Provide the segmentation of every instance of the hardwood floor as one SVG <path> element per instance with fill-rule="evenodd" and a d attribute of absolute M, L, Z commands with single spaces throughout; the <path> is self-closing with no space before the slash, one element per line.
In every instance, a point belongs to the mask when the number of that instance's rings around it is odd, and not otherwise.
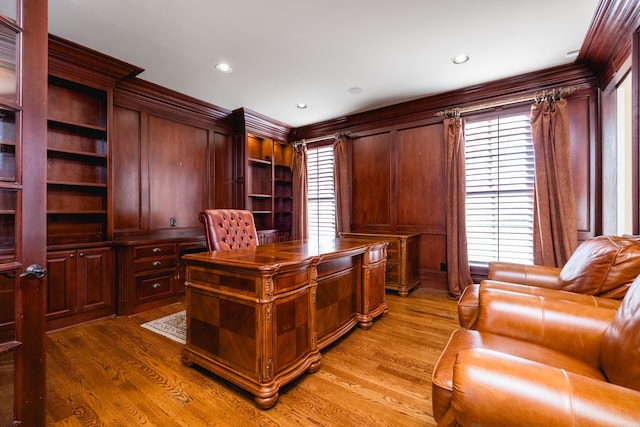
<path fill-rule="evenodd" d="M 448 299 L 447 295 L 419 288 L 403 299 L 393 292 L 386 295 L 390 309 L 387 316 L 377 319 L 368 331 L 356 328 L 339 341 L 323 351 L 322 366 L 318 372 L 304 375 L 282 388 L 278 402 L 270 410 L 261 410 L 256 407 L 250 394 L 200 368 L 183 366 L 180 359 L 181 344 L 140 327 L 141 323 L 184 309 L 183 303 L 175 304 L 133 316 L 103 319 L 62 330 L 50 332 L 47 339 L 47 426 L 54 426 L 310 426 L 435 426 L 431 406 L 431 376 L 433 367 L 450 334 L 458 325 L 455 301 Z"/>

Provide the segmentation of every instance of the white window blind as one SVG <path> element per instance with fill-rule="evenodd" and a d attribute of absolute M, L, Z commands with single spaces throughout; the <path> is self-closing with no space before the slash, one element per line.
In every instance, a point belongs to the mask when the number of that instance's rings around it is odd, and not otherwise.
<path fill-rule="evenodd" d="M 466 167 L 466 219 L 469 260 L 472 265 L 485 265 L 490 261 L 497 260 L 531 264 L 533 260 L 534 159 L 529 113 L 513 115 L 495 116 L 490 119 L 465 121 Z"/>
<path fill-rule="evenodd" d="M 309 239 L 331 238 L 335 238 L 335 204 L 333 171 L 334 161 L 332 144 L 315 148 L 308 148 L 307 153 L 308 158 L 307 163 L 308 205 L 308 217 Z"/>

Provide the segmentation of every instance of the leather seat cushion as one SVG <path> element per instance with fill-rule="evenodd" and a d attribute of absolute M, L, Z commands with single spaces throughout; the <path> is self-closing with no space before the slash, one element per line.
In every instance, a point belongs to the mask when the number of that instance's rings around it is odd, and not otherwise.
<path fill-rule="evenodd" d="M 432 382 L 432 393 L 434 417 L 437 421 L 442 418 L 451 404 L 452 394 L 453 371 L 458 351 L 465 349 L 482 348 L 501 352 L 568 371 L 577 374 L 596 379 L 606 381 L 604 374 L 598 368 L 559 352 L 545 347 L 523 341 L 483 332 L 481 333 L 475 330 L 458 329 L 451 336 L 449 341 L 434 368 Z"/>

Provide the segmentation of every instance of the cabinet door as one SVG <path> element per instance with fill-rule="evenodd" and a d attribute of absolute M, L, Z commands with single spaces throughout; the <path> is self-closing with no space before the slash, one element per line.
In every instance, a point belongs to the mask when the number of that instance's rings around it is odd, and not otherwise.
<path fill-rule="evenodd" d="M 114 283 L 113 273 L 114 267 L 113 252 L 111 248 L 92 248 L 77 250 L 77 311 L 84 312 L 112 306 L 113 296 L 112 290 Z"/>
<path fill-rule="evenodd" d="M 76 251 L 72 250 L 66 251 L 54 251 L 47 254 L 48 285 L 47 300 L 47 320 L 63 317 L 76 313 Z"/>

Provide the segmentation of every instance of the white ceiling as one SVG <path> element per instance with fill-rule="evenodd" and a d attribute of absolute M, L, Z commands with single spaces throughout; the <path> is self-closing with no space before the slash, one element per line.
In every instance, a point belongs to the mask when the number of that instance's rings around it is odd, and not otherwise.
<path fill-rule="evenodd" d="M 580 49 L 597 7 L 598 0 L 394 0 L 49 0 L 49 32 L 145 69 L 140 78 L 231 110 L 244 107 L 296 127 L 523 73 L 573 62 L 565 53 Z M 450 58 L 461 53 L 468 53 L 472 59 L 464 65 L 454 65 Z M 214 68 L 218 62 L 229 62 L 233 68 L 232 74 L 222 74 Z M 352 94 L 347 91 L 354 87 L 362 88 L 361 94 Z M 309 104 L 306 110 L 296 109 L 297 102 Z"/>

